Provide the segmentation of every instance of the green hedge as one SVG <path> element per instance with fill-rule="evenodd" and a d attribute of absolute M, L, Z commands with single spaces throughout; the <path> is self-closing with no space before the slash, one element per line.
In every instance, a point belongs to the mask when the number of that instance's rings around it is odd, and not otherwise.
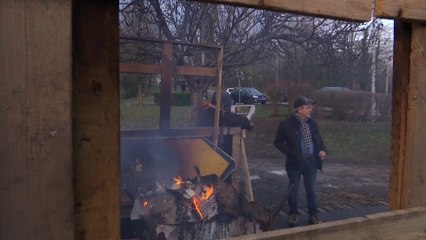
<path fill-rule="evenodd" d="M 191 97 L 190 93 L 186 92 L 173 92 L 171 97 L 171 105 L 174 106 L 190 106 L 191 104 Z M 155 104 L 159 105 L 160 103 L 160 93 L 154 93 L 154 100 Z"/>
<path fill-rule="evenodd" d="M 379 120 L 387 120 L 391 118 L 391 96 L 379 93 L 373 94 L 369 92 L 363 91 L 328 92 L 317 91 L 313 96 L 317 103 L 315 107 L 316 109 L 315 113 L 317 118 L 330 118 L 334 120 L 356 121 Z M 373 97 L 375 99 L 377 116 L 371 116 L 372 101 Z"/>

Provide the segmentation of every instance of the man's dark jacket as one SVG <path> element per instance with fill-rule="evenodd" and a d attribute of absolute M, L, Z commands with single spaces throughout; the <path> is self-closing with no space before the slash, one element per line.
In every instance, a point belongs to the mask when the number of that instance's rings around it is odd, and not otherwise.
<path fill-rule="evenodd" d="M 326 151 L 326 149 L 322 139 L 319 133 L 318 124 L 314 120 L 310 119 L 308 120 L 308 124 L 310 127 L 312 137 L 313 147 L 313 159 L 309 160 L 303 160 L 301 148 L 301 142 L 302 134 L 300 131 L 300 123 L 294 115 L 292 115 L 286 119 L 281 121 L 277 130 L 274 142 L 274 146 L 287 156 L 286 166 L 286 170 L 294 168 L 298 166 L 301 161 L 316 161 L 316 168 L 322 170 L 322 161 L 318 155 L 320 151 Z"/>

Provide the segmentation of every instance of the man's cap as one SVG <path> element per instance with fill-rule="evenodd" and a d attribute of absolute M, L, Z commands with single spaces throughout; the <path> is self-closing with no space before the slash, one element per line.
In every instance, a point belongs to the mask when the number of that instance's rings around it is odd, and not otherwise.
<path fill-rule="evenodd" d="M 317 102 L 313 100 L 308 98 L 305 96 L 301 96 L 299 97 L 295 100 L 293 105 L 294 109 L 296 109 L 304 105 L 312 105 L 316 103 Z"/>

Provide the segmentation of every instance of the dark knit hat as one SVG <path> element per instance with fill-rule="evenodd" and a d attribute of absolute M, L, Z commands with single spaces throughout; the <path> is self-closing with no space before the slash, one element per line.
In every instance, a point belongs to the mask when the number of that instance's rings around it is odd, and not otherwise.
<path fill-rule="evenodd" d="M 304 105 L 313 105 L 317 102 L 315 101 L 314 101 L 304 96 L 301 96 L 299 97 L 295 100 L 293 105 L 294 109 L 296 109 Z"/>

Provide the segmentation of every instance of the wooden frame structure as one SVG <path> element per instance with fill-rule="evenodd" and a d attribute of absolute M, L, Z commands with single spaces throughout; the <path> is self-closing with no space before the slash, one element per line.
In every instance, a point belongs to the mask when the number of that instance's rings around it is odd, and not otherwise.
<path fill-rule="evenodd" d="M 1 1 L 0 9 L 0 187 L 2 194 L 0 201 L 0 239 L 65 239 L 119 239 L 120 218 L 119 207 L 119 145 L 118 28 L 118 0 L 77 0 L 73 1 L 53 0 L 34 0 L 30 1 Z M 257 235 L 263 239 L 387 239 L 426 239 L 424 231 L 426 196 L 426 168 L 424 143 L 426 139 L 426 61 L 424 51 L 426 47 L 426 8 L 424 0 L 376 0 L 375 16 L 395 19 L 395 52 L 393 82 L 392 165 L 390 185 L 390 205 L 392 210 L 405 209 L 371 216 L 269 233 L 273 235 Z M 335 18 L 347 18 L 359 21 L 367 20 L 371 11 L 370 0 L 343 1 L 331 0 L 293 0 L 287 1 L 259 0 L 211 0 L 202 2 L 233 4 Z"/>
<path fill-rule="evenodd" d="M 127 40 L 162 43 L 162 59 L 161 64 L 120 63 L 120 73 L 128 73 L 161 74 L 161 88 L 160 119 L 159 130 L 121 130 L 121 138 L 135 138 L 180 137 L 211 137 L 214 145 L 218 145 L 219 136 L 229 135 L 232 136 L 232 155 L 236 163 L 236 171 L 232 176 L 232 184 L 238 190 L 240 186 L 241 174 L 243 179 L 245 195 L 249 201 L 254 201 L 247 160 L 243 137 L 244 133 L 240 128 L 223 128 L 219 129 L 219 123 L 221 104 L 222 69 L 223 59 L 223 47 L 218 47 L 199 44 L 194 44 L 166 41 L 153 40 L 130 38 L 121 38 Z M 197 76 L 206 77 L 216 77 L 216 99 L 220 99 L 216 103 L 214 122 L 213 127 L 203 128 L 189 128 L 171 129 L 171 83 L 173 75 Z M 218 50 L 217 59 L 217 66 L 208 68 L 207 67 L 185 66 L 178 66 L 173 63 L 173 45 L 185 45 L 216 49 Z"/>
<path fill-rule="evenodd" d="M 121 73 L 134 73 L 157 74 L 161 74 L 161 95 L 160 104 L 159 135 L 168 135 L 170 131 L 171 117 L 171 84 L 173 75 L 197 76 L 204 77 L 216 77 L 216 89 L 221 89 L 222 83 L 223 47 L 219 46 L 210 46 L 198 44 L 182 43 L 167 41 L 152 40 L 132 38 L 122 38 L 122 39 L 138 41 L 162 43 L 162 51 L 161 64 L 151 64 L 129 63 L 120 63 L 119 68 Z M 204 48 L 217 49 L 217 67 L 204 67 L 182 66 L 178 66 L 173 63 L 173 51 L 174 45 L 183 45 L 203 47 Z M 221 105 L 221 96 L 220 91 L 216 91 L 217 106 L 215 110 L 215 116 L 213 130 L 211 135 L 215 146 L 218 142 L 219 130 L 219 117 Z"/>

